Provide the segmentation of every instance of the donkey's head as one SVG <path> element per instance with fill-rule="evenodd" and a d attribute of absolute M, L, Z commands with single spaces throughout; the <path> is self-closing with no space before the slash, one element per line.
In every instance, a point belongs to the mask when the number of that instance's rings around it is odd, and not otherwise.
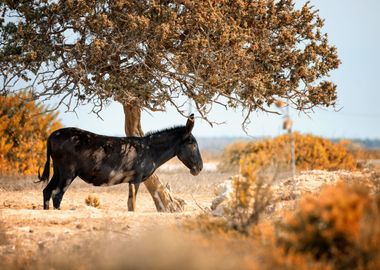
<path fill-rule="evenodd" d="M 190 169 L 190 173 L 193 175 L 198 175 L 203 167 L 203 163 L 196 139 L 191 133 L 194 126 L 194 114 L 191 114 L 187 121 L 185 128 L 185 132 L 182 140 L 179 145 L 176 153 L 178 158 L 183 162 L 186 167 Z"/>

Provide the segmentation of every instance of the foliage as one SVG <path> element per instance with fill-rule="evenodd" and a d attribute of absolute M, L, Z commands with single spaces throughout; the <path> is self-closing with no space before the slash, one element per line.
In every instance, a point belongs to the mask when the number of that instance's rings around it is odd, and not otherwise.
<path fill-rule="evenodd" d="M 253 147 L 255 143 L 256 142 L 243 141 L 239 141 L 227 145 L 224 149 L 223 152 L 219 166 L 218 166 L 221 171 L 228 171 L 235 170 L 240 168 L 240 159 L 246 156 L 253 151 Z"/>
<path fill-rule="evenodd" d="M 49 113 L 41 114 L 46 110 L 43 106 L 30 101 L 31 95 L 22 91 L 19 95 L 4 96 L 0 96 L 0 174 L 4 175 L 21 174 L 28 175 L 37 173 L 39 167 L 43 165 L 46 159 L 46 140 L 49 134 L 56 129 L 62 127 L 58 120 L 56 120 L 57 113 Z"/>
<path fill-rule="evenodd" d="M 248 233 L 252 226 L 258 224 L 262 215 L 272 201 L 272 198 L 270 189 L 270 185 L 273 180 L 269 176 L 264 174 L 265 168 L 256 166 L 258 165 L 241 159 L 240 174 L 232 177 L 232 190 L 231 199 L 225 209 L 228 227 L 243 233 Z"/>
<path fill-rule="evenodd" d="M 267 207 L 265 197 L 271 202 L 270 192 L 261 192 L 263 197 L 259 200 L 255 196 L 255 186 L 259 175 L 253 163 L 241 161 L 241 176 L 233 176 L 234 184 L 234 195 L 232 196 L 231 211 L 225 218 L 215 218 L 205 215 L 197 218 L 195 223 L 190 220 L 189 230 L 199 229 L 204 235 L 218 234 L 228 239 L 234 238 L 241 242 L 250 241 L 256 244 L 248 250 L 249 254 L 246 259 L 250 269 L 379 269 L 380 263 L 380 213 L 379 172 L 364 175 L 360 178 L 348 178 L 334 186 L 326 186 L 319 194 L 305 195 L 291 214 L 281 210 L 278 214 L 285 218 L 278 223 L 273 223 L 273 217 L 266 219 L 259 219 L 264 211 L 258 212 L 258 224 L 247 222 L 254 217 L 253 203 L 261 202 L 265 211 Z"/>
<path fill-rule="evenodd" d="M 339 183 L 335 186 L 329 186 L 324 188 L 318 196 L 313 195 L 307 196 L 302 199 L 296 212 L 288 217 L 279 227 L 278 244 L 290 252 L 311 254 L 316 260 L 324 260 L 332 262 L 338 269 L 356 268 L 365 269 L 369 268 L 376 258 L 379 262 L 380 230 L 378 225 L 380 221 L 380 197 L 371 196 L 368 190 L 362 187 Z"/>
<path fill-rule="evenodd" d="M 348 152 L 346 148 L 347 142 L 332 143 L 330 140 L 311 135 L 303 135 L 299 133 L 293 133 L 295 145 L 295 157 L 297 170 L 304 170 L 321 169 L 330 170 L 345 169 L 350 170 L 356 168 L 356 161 L 353 155 Z M 223 170 L 231 170 L 236 168 L 240 159 L 244 158 L 246 162 L 252 163 L 254 166 L 259 167 L 267 165 L 274 162 L 278 168 L 284 169 L 289 168 L 291 160 L 290 143 L 290 139 L 288 134 L 273 138 L 260 141 L 246 142 L 241 142 L 227 146 L 223 154 L 221 163 L 219 167 Z"/>
<path fill-rule="evenodd" d="M 113 1 L 107 0 L 55 1 L 33 0 L 29 1 L 2 1 L 0 5 L 0 27 L 1 31 L 0 54 L 0 71 L 4 81 L 0 90 L 7 94 L 18 82 L 29 83 L 35 90 L 35 96 L 49 97 L 59 94 L 64 104 L 75 108 L 79 103 L 93 102 L 95 110 L 101 110 L 104 101 L 113 98 L 123 103 L 156 110 L 163 110 L 168 102 L 175 106 L 183 114 L 183 107 L 177 97 L 183 95 L 194 100 L 197 109 L 204 119 L 213 104 L 246 109 L 246 122 L 250 113 L 257 110 L 269 111 L 269 106 L 279 99 L 289 99 L 291 105 L 298 110 L 309 110 L 315 106 L 333 106 L 336 99 L 336 84 L 323 79 L 340 64 L 335 47 L 328 43 L 327 34 L 323 33 L 323 20 L 308 2 L 299 9 L 295 8 L 294 0 L 190 1 L 179 0 L 163 1 Z"/>

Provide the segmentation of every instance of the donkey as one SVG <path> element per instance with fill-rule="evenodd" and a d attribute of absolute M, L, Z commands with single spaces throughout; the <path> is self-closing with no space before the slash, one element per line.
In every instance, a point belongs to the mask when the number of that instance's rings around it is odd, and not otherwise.
<path fill-rule="evenodd" d="M 191 133 L 194 126 L 194 115 L 191 114 L 185 126 L 179 126 L 147 134 L 145 137 L 112 137 L 100 135 L 76 128 L 64 128 L 54 131 L 47 140 L 47 158 L 42 176 L 38 173 L 39 182 L 48 181 L 50 168 L 50 156 L 53 161 L 53 175 L 43 192 L 43 203 L 44 209 L 49 209 L 49 202 L 52 197 L 54 208 L 59 209 L 64 193 L 77 175 L 86 182 L 96 186 L 105 185 L 114 185 L 129 182 L 128 211 L 134 211 L 136 198 L 140 183 L 144 181 L 155 172 L 157 168 L 175 156 L 189 169 L 192 175 L 198 175 L 203 167 L 203 163 L 196 139 Z"/>

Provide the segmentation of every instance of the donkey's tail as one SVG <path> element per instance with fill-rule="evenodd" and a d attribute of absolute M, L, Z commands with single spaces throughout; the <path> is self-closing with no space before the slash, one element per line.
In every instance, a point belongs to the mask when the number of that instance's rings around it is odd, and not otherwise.
<path fill-rule="evenodd" d="M 47 141 L 47 153 L 46 162 L 44 166 L 44 169 L 41 177 L 40 172 L 40 168 L 38 171 L 38 178 L 39 180 L 34 182 L 34 183 L 45 182 L 49 180 L 50 168 L 50 163 L 51 151 L 51 147 L 50 136 Z"/>

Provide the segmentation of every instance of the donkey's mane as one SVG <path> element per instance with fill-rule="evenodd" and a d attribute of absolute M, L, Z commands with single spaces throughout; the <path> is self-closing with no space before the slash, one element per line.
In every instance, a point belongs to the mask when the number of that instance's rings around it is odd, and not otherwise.
<path fill-rule="evenodd" d="M 146 133 L 145 137 L 150 137 L 158 135 L 161 135 L 167 133 L 168 135 L 171 134 L 184 131 L 185 127 L 186 126 L 174 126 L 172 127 L 171 127 L 156 131 L 150 131 Z"/>

